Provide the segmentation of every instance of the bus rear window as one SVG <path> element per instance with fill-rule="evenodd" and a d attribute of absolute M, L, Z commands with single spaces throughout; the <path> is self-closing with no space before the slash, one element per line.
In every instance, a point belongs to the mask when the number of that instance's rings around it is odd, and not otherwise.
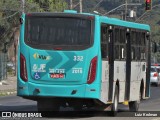
<path fill-rule="evenodd" d="M 91 20 L 87 19 L 76 18 L 70 17 L 41 17 L 43 16 L 39 17 L 35 16 L 37 17 L 28 17 L 26 24 L 26 35 L 25 42 L 33 47 L 37 48 L 48 49 L 51 45 L 53 49 L 53 45 L 54 46 L 71 49 L 73 48 L 77 49 L 82 47 L 82 48 L 91 46 L 92 44 L 92 37 L 91 39 L 92 33 L 92 27 Z"/>

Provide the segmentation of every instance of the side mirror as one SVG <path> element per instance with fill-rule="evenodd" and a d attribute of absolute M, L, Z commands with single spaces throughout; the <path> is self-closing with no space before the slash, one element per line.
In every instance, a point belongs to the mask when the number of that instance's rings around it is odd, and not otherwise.
<path fill-rule="evenodd" d="M 156 42 L 153 42 L 152 45 L 152 52 L 155 53 L 157 52 L 157 46 Z"/>

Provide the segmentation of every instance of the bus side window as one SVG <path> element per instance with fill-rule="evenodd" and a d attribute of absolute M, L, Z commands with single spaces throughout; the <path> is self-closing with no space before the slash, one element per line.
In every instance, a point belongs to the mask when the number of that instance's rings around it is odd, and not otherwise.
<path fill-rule="evenodd" d="M 124 59 L 125 57 L 125 51 L 124 47 L 121 47 L 121 59 Z"/>
<path fill-rule="evenodd" d="M 119 60 L 120 58 L 120 44 L 119 46 L 120 42 L 120 32 L 119 28 L 115 28 L 115 29 L 114 33 L 115 31 L 114 35 L 115 33 L 114 44 L 114 58 L 115 60 Z"/>
<path fill-rule="evenodd" d="M 140 35 L 138 31 L 136 31 L 136 42 L 135 46 L 136 44 L 135 49 L 136 55 L 135 53 L 136 57 L 135 58 L 138 62 L 140 59 Z"/>
<path fill-rule="evenodd" d="M 131 59 L 134 60 L 135 60 L 135 47 L 132 47 L 131 50 Z"/>
<path fill-rule="evenodd" d="M 146 43 L 145 40 L 145 35 L 146 37 L 145 33 L 141 33 L 141 44 L 140 48 L 141 54 L 141 60 L 145 60 L 146 59 L 145 52 Z"/>
<path fill-rule="evenodd" d="M 126 58 L 126 31 L 125 33 L 124 29 L 120 29 L 120 42 L 121 40 L 120 45 L 120 50 L 121 54 L 120 52 L 121 55 L 120 56 L 121 60 L 125 60 Z"/>
<path fill-rule="evenodd" d="M 108 43 L 107 39 L 108 35 L 108 30 L 106 24 L 104 27 L 102 24 L 101 29 L 101 52 L 102 58 L 107 58 L 108 54 Z"/>
<path fill-rule="evenodd" d="M 137 56 L 136 52 L 137 48 L 136 39 L 136 32 L 134 31 L 132 31 L 131 45 L 131 57 L 132 61 L 136 60 Z"/>

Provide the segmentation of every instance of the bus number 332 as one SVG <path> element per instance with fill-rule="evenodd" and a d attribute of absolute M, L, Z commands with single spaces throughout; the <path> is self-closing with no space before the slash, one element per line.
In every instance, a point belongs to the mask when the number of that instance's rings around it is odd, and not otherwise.
<path fill-rule="evenodd" d="M 77 61 L 83 61 L 83 56 L 74 56 L 74 59 L 72 60 Z"/>

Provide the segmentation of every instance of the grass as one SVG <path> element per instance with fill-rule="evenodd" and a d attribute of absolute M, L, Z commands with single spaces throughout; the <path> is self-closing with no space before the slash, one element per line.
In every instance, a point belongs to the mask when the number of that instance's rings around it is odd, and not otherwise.
<path fill-rule="evenodd" d="M 16 94 L 18 92 L 15 90 L 8 90 L 6 91 L 0 91 L 0 96 L 6 96 Z"/>

